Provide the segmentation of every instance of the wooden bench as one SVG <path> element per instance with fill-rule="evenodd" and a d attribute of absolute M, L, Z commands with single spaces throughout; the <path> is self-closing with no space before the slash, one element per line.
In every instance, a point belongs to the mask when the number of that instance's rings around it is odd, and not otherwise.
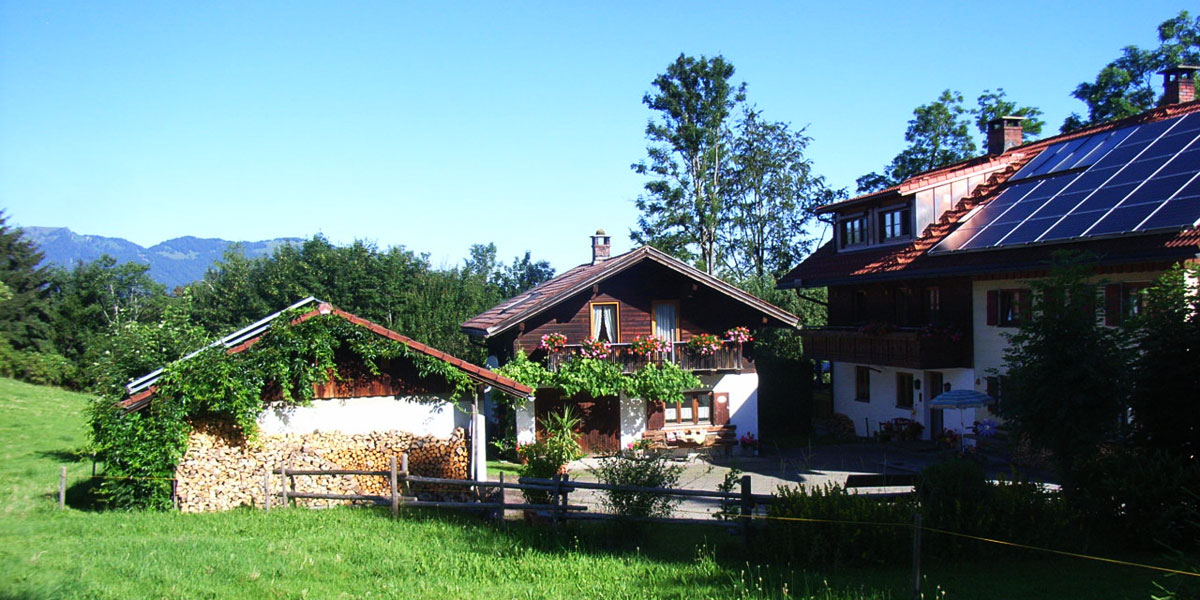
<path fill-rule="evenodd" d="M 642 435 L 642 439 L 650 442 L 652 447 L 661 448 L 699 448 L 720 447 L 731 448 L 738 443 L 735 425 L 729 424 L 720 426 L 702 425 L 669 428 L 658 430 L 647 430 Z M 703 442 L 696 440 L 703 433 Z"/>

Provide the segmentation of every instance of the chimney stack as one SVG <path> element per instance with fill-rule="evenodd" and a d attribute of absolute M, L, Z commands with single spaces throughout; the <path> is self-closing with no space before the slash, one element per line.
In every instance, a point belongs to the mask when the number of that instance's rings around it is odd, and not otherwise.
<path fill-rule="evenodd" d="M 1025 118 L 1021 116 L 1001 116 L 987 122 L 987 154 L 992 155 L 1000 154 L 1023 143 L 1023 127 L 1021 122 Z"/>
<path fill-rule="evenodd" d="M 1178 65 L 1158 72 L 1164 76 L 1164 94 L 1159 106 L 1185 103 L 1195 100 L 1195 73 L 1200 67 L 1191 65 Z"/>
<path fill-rule="evenodd" d="M 594 265 L 605 261 L 609 259 L 611 249 L 610 238 L 603 229 L 597 229 L 595 234 L 591 236 L 592 244 L 592 264 Z"/>

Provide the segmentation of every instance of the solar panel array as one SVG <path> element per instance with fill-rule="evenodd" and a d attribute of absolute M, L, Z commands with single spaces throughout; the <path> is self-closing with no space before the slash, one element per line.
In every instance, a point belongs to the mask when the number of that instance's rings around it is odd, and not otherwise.
<path fill-rule="evenodd" d="M 994 248 L 1042 242 L 1200 226 L 1200 112 L 1172 119 L 1097 133 L 1050 145 L 1008 180 L 1008 185 L 996 198 L 967 216 L 957 229 L 934 247 L 933 252 Z"/>

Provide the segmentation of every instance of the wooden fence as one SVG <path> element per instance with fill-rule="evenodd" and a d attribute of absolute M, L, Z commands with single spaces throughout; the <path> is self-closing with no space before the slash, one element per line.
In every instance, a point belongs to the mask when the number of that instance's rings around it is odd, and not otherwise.
<path fill-rule="evenodd" d="M 534 515 L 556 525 L 565 520 L 611 520 L 718 525 L 741 528 L 748 533 L 752 517 L 758 508 L 774 501 L 774 495 L 752 493 L 750 475 L 743 475 L 736 492 L 674 488 L 656 488 L 573 481 L 566 475 L 558 475 L 549 479 L 521 478 L 514 482 L 505 480 L 504 474 L 500 474 L 499 481 L 478 481 L 417 476 L 408 473 L 407 456 L 402 454 L 398 465 L 394 457 L 388 471 L 326 469 L 322 470 L 289 470 L 283 467 L 264 474 L 265 510 L 271 510 L 271 498 L 278 497 L 282 506 L 293 504 L 296 499 L 349 500 L 391 507 L 392 515 L 397 516 L 401 507 L 424 507 L 494 511 L 495 518 L 503 521 L 508 510 L 533 511 Z M 569 504 L 569 495 L 579 490 L 653 494 L 673 497 L 713 499 L 725 503 L 730 515 L 728 520 L 669 517 L 636 517 L 616 514 L 589 512 L 587 506 Z M 349 475 L 386 477 L 389 483 L 389 495 L 333 494 L 295 491 L 295 476 Z M 463 488 L 463 496 L 473 499 L 458 501 L 421 500 L 412 493 L 412 484 L 433 484 L 439 486 Z M 549 503 L 510 503 L 505 500 L 505 490 L 531 490 L 548 493 Z M 278 491 L 271 491 L 271 473 L 282 476 L 282 485 Z"/>

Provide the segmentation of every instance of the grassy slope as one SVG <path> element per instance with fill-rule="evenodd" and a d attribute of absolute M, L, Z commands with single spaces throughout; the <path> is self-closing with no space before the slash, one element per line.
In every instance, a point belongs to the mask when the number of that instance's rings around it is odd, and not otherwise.
<path fill-rule="evenodd" d="M 872 598 L 889 589 L 894 597 L 907 597 L 907 570 L 847 570 L 805 578 L 805 574 L 752 567 L 737 559 L 738 545 L 711 531 L 666 530 L 635 536 L 624 529 L 579 531 L 580 538 L 515 525 L 506 530 L 469 518 L 435 514 L 392 522 L 383 512 L 368 509 L 259 511 L 242 510 L 219 514 L 130 513 L 56 509 L 58 467 L 67 464 L 72 484 L 86 481 L 91 465 L 72 454 L 85 443 L 84 396 L 0 379 L 0 503 L 0 598 L 127 598 L 131 597 L 250 598 L 645 598 L 761 597 L 778 595 L 785 582 L 793 595 L 827 578 L 838 588 L 862 588 L 862 592 L 818 593 L 819 598 Z M 1040 558 L 1003 564 L 932 566 L 928 583 L 950 591 L 948 598 L 1075 597 L 1146 598 L 1151 575 L 1127 569 Z"/>

